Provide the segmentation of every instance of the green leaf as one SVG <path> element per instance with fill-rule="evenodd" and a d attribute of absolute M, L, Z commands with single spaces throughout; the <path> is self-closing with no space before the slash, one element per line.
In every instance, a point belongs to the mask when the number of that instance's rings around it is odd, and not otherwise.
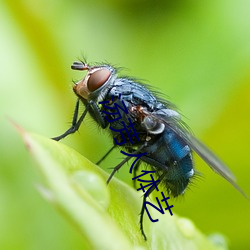
<path fill-rule="evenodd" d="M 81 233 L 84 240 L 84 244 L 82 249 L 104 249 L 113 250 L 122 249 L 126 250 L 131 249 L 226 249 L 225 243 L 216 245 L 209 240 L 199 231 L 191 221 L 185 218 L 181 218 L 177 215 L 170 216 L 167 212 L 163 215 L 152 209 L 150 211 L 152 218 L 159 218 L 158 222 L 152 223 L 145 213 L 144 220 L 144 227 L 148 240 L 144 241 L 139 228 L 139 214 L 143 195 L 115 178 L 113 178 L 110 184 L 106 185 L 108 174 L 85 158 L 74 150 L 56 141 L 23 131 L 19 128 L 25 143 L 30 153 L 35 160 L 43 176 L 46 187 L 39 185 L 38 188 L 45 198 L 55 206 Z"/>

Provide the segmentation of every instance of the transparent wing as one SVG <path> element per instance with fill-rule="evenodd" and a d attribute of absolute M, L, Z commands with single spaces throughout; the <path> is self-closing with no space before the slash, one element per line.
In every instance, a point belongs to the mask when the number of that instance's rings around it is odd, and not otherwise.
<path fill-rule="evenodd" d="M 201 142 L 191 134 L 182 122 L 179 117 L 175 116 L 163 115 L 162 113 L 158 115 L 156 114 L 151 114 L 156 120 L 157 118 L 159 122 L 161 122 L 167 127 L 174 131 L 177 135 L 189 145 L 191 149 L 197 153 L 210 167 L 213 170 L 220 175 L 230 183 L 243 195 L 248 199 L 247 195 L 245 194 L 241 188 L 237 185 L 235 176 L 233 174 L 225 164 L 209 149 Z"/>

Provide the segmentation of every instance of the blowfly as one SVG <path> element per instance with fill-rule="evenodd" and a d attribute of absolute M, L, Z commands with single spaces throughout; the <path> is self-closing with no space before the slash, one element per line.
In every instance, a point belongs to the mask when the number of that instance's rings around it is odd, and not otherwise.
<path fill-rule="evenodd" d="M 118 70 L 109 64 L 95 65 L 91 66 L 84 62 L 74 62 L 71 68 L 74 70 L 81 70 L 87 72 L 85 77 L 73 86 L 73 90 L 77 97 L 75 109 L 71 127 L 63 134 L 52 139 L 58 141 L 78 130 L 87 113 L 89 113 L 94 120 L 103 130 L 111 127 L 111 121 L 115 120 L 112 124 L 113 130 L 108 129 L 114 139 L 114 145 L 99 162 L 105 158 L 117 145 L 117 142 L 121 142 L 121 137 L 125 138 L 128 142 L 120 146 L 126 151 L 131 154 L 143 154 L 140 159 L 136 162 L 134 170 L 136 172 L 141 163 L 145 163 L 151 167 L 155 172 L 161 183 L 170 196 L 176 197 L 183 194 L 195 174 L 192 152 L 196 152 L 211 168 L 234 186 L 239 191 L 244 195 L 244 193 L 236 183 L 235 177 L 223 162 L 202 143 L 191 134 L 182 120 L 174 105 L 168 101 L 158 97 L 157 94 L 150 90 L 148 86 L 137 81 L 132 78 L 118 76 Z M 119 133 L 122 126 L 121 121 L 116 119 L 116 113 L 108 112 L 104 105 L 99 103 L 107 103 L 111 108 L 117 103 L 123 104 L 129 113 L 121 113 L 123 123 L 128 127 L 132 124 L 137 134 L 137 141 L 133 136 L 132 143 L 129 142 L 127 134 Z M 120 164 L 115 167 L 107 182 L 109 182 L 117 170 L 122 167 L 124 163 L 131 159 L 131 156 L 127 156 Z M 145 239 L 146 237 L 143 228 L 143 223 L 144 205 L 142 207 L 140 218 L 140 228 Z M 79 106 L 81 102 L 85 107 L 84 111 L 79 117 Z M 154 189 L 152 189 L 143 199 L 143 205 L 148 196 Z"/>

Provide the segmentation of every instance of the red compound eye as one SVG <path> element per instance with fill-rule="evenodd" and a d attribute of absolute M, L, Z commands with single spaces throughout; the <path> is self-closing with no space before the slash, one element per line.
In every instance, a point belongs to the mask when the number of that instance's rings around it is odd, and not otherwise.
<path fill-rule="evenodd" d="M 103 69 L 98 70 L 93 73 L 90 75 L 88 80 L 87 85 L 89 91 L 92 92 L 98 89 L 99 88 L 107 81 L 110 76 L 111 72 L 107 69 L 103 68 Z"/>

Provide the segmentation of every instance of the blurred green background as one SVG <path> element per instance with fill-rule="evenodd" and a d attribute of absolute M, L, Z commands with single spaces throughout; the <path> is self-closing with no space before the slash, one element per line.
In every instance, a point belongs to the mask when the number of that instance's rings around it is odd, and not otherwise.
<path fill-rule="evenodd" d="M 8 120 L 8 116 L 26 129 L 50 137 L 59 135 L 69 127 L 76 99 L 72 91 L 72 80 L 80 79 L 83 75 L 70 69 L 71 63 L 82 55 L 86 56 L 89 62 L 107 61 L 118 66 L 125 66 L 124 74 L 144 79 L 169 97 L 179 108 L 193 132 L 226 162 L 237 177 L 240 186 L 250 197 L 249 172 L 250 132 L 249 126 L 250 94 L 250 2 L 246 0 L 196 1 L 192 0 L 162 1 L 131 0 L 79 1 L 39 0 L 35 2 L 27 1 L 0 1 L 0 10 L 0 159 L 0 249 L 80 249 L 82 242 L 81 235 L 49 204 L 36 191 L 35 184 L 39 182 L 39 176 L 18 134 Z M 200 160 L 195 158 L 198 171 L 204 176 L 196 180 L 185 196 L 174 201 L 174 212 L 191 219 L 206 234 L 217 232 L 224 234 L 229 241 L 230 249 L 250 249 L 250 203 L 229 184 L 213 172 Z M 81 127 L 80 132 L 67 138 L 62 142 L 72 147 L 95 163 L 111 146 L 111 140 L 88 118 Z M 106 169 L 120 162 L 121 156 L 119 152 L 114 152 L 101 166 Z M 117 176 L 131 185 L 131 177 L 128 173 L 128 168 L 124 167 Z"/>

